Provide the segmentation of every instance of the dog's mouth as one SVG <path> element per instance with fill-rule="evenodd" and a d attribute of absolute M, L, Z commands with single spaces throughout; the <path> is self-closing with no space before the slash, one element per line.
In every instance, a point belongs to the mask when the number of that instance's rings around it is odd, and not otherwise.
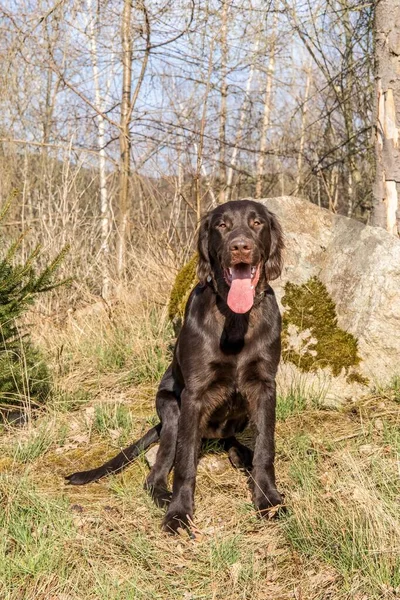
<path fill-rule="evenodd" d="M 224 269 L 224 278 L 230 289 L 228 294 L 227 303 L 229 307 L 233 312 L 241 314 L 248 312 L 253 306 L 255 294 L 255 289 L 258 283 L 260 276 L 260 263 L 254 266 L 246 263 L 239 263 Z"/>

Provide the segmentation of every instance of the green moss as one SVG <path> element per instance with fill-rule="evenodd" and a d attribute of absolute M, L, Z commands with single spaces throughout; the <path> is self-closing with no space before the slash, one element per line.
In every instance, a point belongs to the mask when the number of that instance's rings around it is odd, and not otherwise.
<path fill-rule="evenodd" d="M 368 385 L 369 381 L 368 378 L 367 378 L 356 371 L 357 372 L 351 372 L 347 377 L 347 382 L 350 383 L 359 383 L 363 385 Z"/>
<path fill-rule="evenodd" d="M 359 364 L 361 359 L 358 353 L 358 343 L 354 336 L 338 327 L 335 305 L 323 283 L 318 278 L 314 277 L 302 285 L 296 285 L 288 282 L 285 287 L 285 294 L 281 302 L 285 308 L 283 319 L 283 350 L 282 354 L 284 361 L 294 363 L 303 371 L 314 371 L 320 368 L 329 368 L 334 376 L 338 376 L 344 369 L 349 381 L 357 381 L 361 383 L 367 383 L 366 379 L 361 376 L 355 368 Z"/>
<path fill-rule="evenodd" d="M 197 277 L 196 272 L 198 260 L 197 252 L 180 270 L 177 275 L 171 292 L 168 308 L 168 313 L 170 320 L 174 323 L 181 322 L 184 315 L 185 306 L 191 291 L 197 282 Z"/>
<path fill-rule="evenodd" d="M 358 343 L 354 336 L 338 327 L 335 305 L 323 283 L 318 278 L 314 277 L 301 286 L 287 282 L 282 303 L 286 310 L 283 316 L 282 355 L 284 361 L 296 364 L 304 372 L 315 371 L 320 368 L 330 368 L 334 376 L 338 376 L 344 368 L 349 383 L 356 382 L 364 385 L 368 384 L 368 379 L 359 373 L 357 366 L 361 360 L 358 351 Z M 190 293 L 197 281 L 196 271 L 198 258 L 196 253 L 179 271 L 172 289 L 168 309 L 169 317 L 173 323 L 176 331 L 179 331 L 184 314 L 185 306 Z"/>

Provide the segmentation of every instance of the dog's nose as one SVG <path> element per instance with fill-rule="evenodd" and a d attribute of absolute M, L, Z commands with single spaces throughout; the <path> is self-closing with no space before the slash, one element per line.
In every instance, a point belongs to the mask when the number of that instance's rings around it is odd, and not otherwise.
<path fill-rule="evenodd" d="M 236 238 L 231 242 L 230 247 L 231 252 L 239 252 L 245 254 L 249 253 L 250 252 L 254 249 L 254 243 L 250 240 L 242 238 Z"/>

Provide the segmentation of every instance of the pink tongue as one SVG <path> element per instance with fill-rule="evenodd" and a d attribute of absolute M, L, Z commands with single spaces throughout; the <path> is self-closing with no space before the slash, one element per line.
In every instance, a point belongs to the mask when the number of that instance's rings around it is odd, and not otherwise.
<path fill-rule="evenodd" d="M 227 300 L 227 303 L 229 307 L 233 312 L 242 314 L 248 312 L 253 305 L 254 299 L 254 288 L 252 287 L 251 272 L 251 265 L 240 264 L 232 267 L 232 280 Z"/>

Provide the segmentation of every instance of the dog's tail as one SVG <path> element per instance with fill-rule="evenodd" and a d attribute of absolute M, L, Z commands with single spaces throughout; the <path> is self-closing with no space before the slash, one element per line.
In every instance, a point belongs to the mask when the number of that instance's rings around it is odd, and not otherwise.
<path fill-rule="evenodd" d="M 162 425 L 160 423 L 149 430 L 142 438 L 123 450 L 117 455 L 99 467 L 88 471 L 73 473 L 65 478 L 71 485 L 83 485 L 97 480 L 108 474 L 116 473 L 122 470 L 152 444 L 159 440 Z"/>

